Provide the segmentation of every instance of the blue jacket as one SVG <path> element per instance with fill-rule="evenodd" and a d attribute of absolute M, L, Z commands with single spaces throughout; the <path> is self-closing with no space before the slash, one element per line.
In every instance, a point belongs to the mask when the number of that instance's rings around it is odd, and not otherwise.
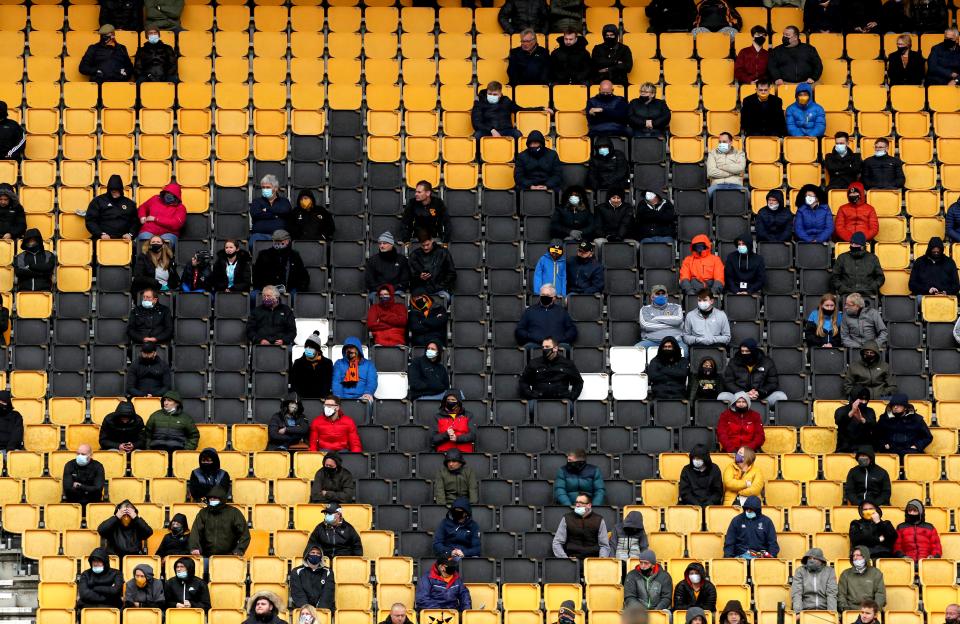
<path fill-rule="evenodd" d="M 758 514 L 752 519 L 746 517 L 745 512 L 739 514 L 732 519 L 727 532 L 724 545 L 724 557 L 729 558 L 737 557 L 748 551 L 766 551 L 775 557 L 779 552 L 776 530 L 771 520 L 760 512 L 761 506 L 760 499 L 755 496 L 748 496 L 744 504 L 744 510 L 753 510 Z"/>
<path fill-rule="evenodd" d="M 545 338 L 551 336 L 561 343 L 573 344 L 577 337 L 577 328 L 566 309 L 556 302 L 545 308 L 539 303 L 529 306 L 522 316 L 515 330 L 515 336 L 519 345 L 524 345 L 528 343 L 540 343 Z"/>
<path fill-rule="evenodd" d="M 801 83 L 796 86 L 796 95 L 805 92 L 810 95 L 810 99 L 805 106 L 795 102 L 786 109 L 786 123 L 789 136 L 799 136 L 820 137 L 824 135 L 826 127 L 825 114 L 823 107 L 816 103 L 813 97 L 813 90 L 811 84 Z"/>
<path fill-rule="evenodd" d="M 821 203 L 814 210 L 805 204 L 800 206 L 795 217 L 795 228 L 796 238 L 802 242 L 826 242 L 830 240 L 834 229 L 834 221 L 832 212 L 828 206 Z"/>
<path fill-rule="evenodd" d="M 960 242 L 960 199 L 949 207 L 946 214 L 946 230 L 947 238 L 952 242 Z"/>
<path fill-rule="evenodd" d="M 554 491 L 555 502 L 560 505 L 572 506 L 579 492 L 585 492 L 591 495 L 593 505 L 603 505 L 605 501 L 605 487 L 602 474 L 598 467 L 587 463 L 579 473 L 571 472 L 566 465 L 559 469 L 555 480 Z"/>
<path fill-rule="evenodd" d="M 464 584 L 459 573 L 453 575 L 449 583 L 438 574 L 435 563 L 427 573 L 421 573 L 416 587 L 415 605 L 416 609 L 455 609 L 459 611 L 472 608 L 470 593 Z"/>
<path fill-rule="evenodd" d="M 948 47 L 946 43 L 942 42 L 932 47 L 928 60 L 927 75 L 927 85 L 947 85 L 951 79 L 952 73 L 956 72 L 960 73 L 960 47 Z"/>
<path fill-rule="evenodd" d="M 288 229 L 288 217 L 292 210 L 291 202 L 284 196 L 277 196 L 276 201 L 271 205 L 264 197 L 258 196 L 250 203 L 250 210 L 252 221 L 251 233 L 270 234 L 279 229 Z"/>
<path fill-rule="evenodd" d="M 331 393 L 342 399 L 357 399 L 366 394 L 373 395 L 378 387 L 377 371 L 373 362 L 363 357 L 362 346 L 359 339 L 351 336 L 347 338 L 344 344 L 344 351 L 347 345 L 356 347 L 359 352 L 360 361 L 358 369 L 359 381 L 348 385 L 344 384 L 343 379 L 349 368 L 349 364 L 342 352 L 342 357 L 334 363 L 333 367 Z"/>
<path fill-rule="evenodd" d="M 567 275 L 564 258 L 554 260 L 548 251 L 539 260 L 535 269 L 533 283 L 533 291 L 536 295 L 540 292 L 540 288 L 545 284 L 552 284 L 556 287 L 557 296 L 564 297 L 567 295 Z"/>
<path fill-rule="evenodd" d="M 604 96 L 599 94 L 588 99 L 586 109 L 588 111 L 594 108 L 602 108 L 602 112 L 593 115 L 587 114 L 587 118 L 590 134 L 597 135 L 625 135 L 627 131 L 627 118 L 629 106 L 626 99 L 618 95 Z"/>
<path fill-rule="evenodd" d="M 567 260 L 566 267 L 568 288 L 571 294 L 595 294 L 603 292 L 604 284 L 604 269 L 596 258 L 591 258 L 589 262 L 579 262 L 579 256 Z"/>
<path fill-rule="evenodd" d="M 468 498 L 460 497 L 453 501 L 451 509 L 462 509 L 469 515 L 463 523 L 459 523 L 452 519 L 450 513 L 443 519 L 436 531 L 433 546 L 434 553 L 439 557 L 448 556 L 455 548 L 463 551 L 465 557 L 478 557 L 481 553 L 481 531 L 477 522 L 470 517 L 472 510 Z"/>

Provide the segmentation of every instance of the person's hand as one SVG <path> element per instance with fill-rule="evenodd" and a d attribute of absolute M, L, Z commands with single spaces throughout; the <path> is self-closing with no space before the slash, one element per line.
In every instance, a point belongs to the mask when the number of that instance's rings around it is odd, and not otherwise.
<path fill-rule="evenodd" d="M 774 83 L 778 86 L 782 86 L 784 83 L 785 82 L 781 79 L 777 79 Z"/>
<path fill-rule="evenodd" d="M 462 550 L 458 549 L 454 549 L 451 553 L 454 557 L 464 557 L 464 554 Z"/>
<path fill-rule="evenodd" d="M 547 187 L 544 185 L 533 185 L 529 188 L 532 190 L 547 190 Z"/>
<path fill-rule="evenodd" d="M 652 129 L 653 127 L 652 120 L 646 120 L 645 125 L 646 128 L 648 129 Z"/>
<path fill-rule="evenodd" d="M 74 490 L 75 489 L 79 489 L 81 487 L 79 482 L 74 482 L 72 486 Z M 117 517 L 119 518 L 120 516 L 118 515 Z"/>
<path fill-rule="evenodd" d="M 141 217 L 140 220 L 141 224 L 144 224 L 146 222 L 147 218 L 145 217 Z"/>
<path fill-rule="evenodd" d="M 456 434 L 452 431 L 448 431 L 448 436 L 450 441 L 455 442 L 457 438 Z"/>
<path fill-rule="evenodd" d="M 128 234 L 125 234 L 121 237 L 125 240 L 132 240 L 132 238 L 133 238 L 131 234 L 127 233 Z"/>
<path fill-rule="evenodd" d="M 180 602 L 176 603 L 176 608 L 187 608 L 187 605 L 184 603 L 178 603 Z"/>
<path fill-rule="evenodd" d="M 571 238 L 575 239 L 576 240 L 580 240 L 582 237 L 582 233 L 581 231 L 576 229 L 572 229 L 569 234 Z"/>
<path fill-rule="evenodd" d="M 498 132 L 499 131 L 494 128 L 495 129 L 491 129 L 491 136 L 494 137 L 499 137 L 502 135 Z"/>
<path fill-rule="evenodd" d="M 809 84 L 814 84 L 815 82 L 815 80 L 811 78 L 810 78 L 805 81 L 805 82 Z"/>
<path fill-rule="evenodd" d="M 951 75 L 951 77 L 955 79 L 960 78 L 960 74 L 959 74 L 956 72 L 952 72 Z"/>
<path fill-rule="evenodd" d="M 271 343 L 266 339 L 261 339 L 259 343 L 261 345 L 268 345 Z"/>
<path fill-rule="evenodd" d="M 128 443 L 123 443 L 119 446 L 120 450 L 124 451 L 125 452 L 130 452 L 134 450 L 134 446 L 133 443 L 127 442 Z"/>
<path fill-rule="evenodd" d="M 126 514 L 133 519 L 136 519 L 138 516 L 137 512 L 132 508 L 127 508 L 126 510 Z"/>
<path fill-rule="evenodd" d="M 823 346 L 823 348 L 831 348 L 833 347 L 831 343 L 825 343 Z"/>
<path fill-rule="evenodd" d="M 190 554 L 193 555 L 201 555 L 201 551 L 197 549 L 193 549 Z"/>
<path fill-rule="evenodd" d="M 878 23 L 875 21 L 870 21 L 872 22 L 868 22 L 864 30 L 868 32 L 873 30 L 877 27 Z"/>
<path fill-rule="evenodd" d="M 590 114 L 594 114 L 603 112 L 603 109 L 599 107 L 596 107 L 589 109 L 588 113 Z"/>
<path fill-rule="evenodd" d="M 286 432 L 286 427 L 282 427 L 278 429 L 278 433 L 282 435 L 284 435 Z"/>
<path fill-rule="evenodd" d="M 735 294 L 739 295 L 748 295 L 750 294 L 746 291 L 740 291 Z"/>
<path fill-rule="evenodd" d="M 277 346 L 283 346 L 283 344 L 284 344 L 282 339 L 276 339 L 273 344 Z"/>
<path fill-rule="evenodd" d="M 749 487 L 752 485 L 752 480 L 745 481 L 745 482 L 748 488 Z"/>
<path fill-rule="evenodd" d="M 543 110 L 545 112 L 549 115 L 553 115 L 554 114 L 554 110 L 552 108 L 548 107 L 544 107 Z"/>
<path fill-rule="evenodd" d="M 609 73 L 609 68 L 602 68 L 597 71 L 600 73 Z"/>
<path fill-rule="evenodd" d="M 372 403 L 375 399 L 373 395 L 369 393 L 366 393 L 361 396 L 362 400 L 369 403 Z"/>
<path fill-rule="evenodd" d="M 752 400 L 756 400 L 759 396 L 759 394 L 757 390 L 753 389 L 751 389 L 748 393 L 749 398 Z"/>
<path fill-rule="evenodd" d="M 884 448 L 888 450 L 891 448 L 889 444 L 884 444 Z"/>
<path fill-rule="evenodd" d="M 121 68 L 120 70 L 120 74 L 121 76 L 125 76 L 127 75 L 125 69 Z M 139 605 L 140 604 L 136 605 L 139 606 Z"/>
<path fill-rule="evenodd" d="M 871 519 L 875 524 L 879 524 L 881 522 L 881 518 L 879 514 L 875 512 L 874 513 Z M 883 538 L 881 535 L 880 539 L 882 540 Z"/>
<path fill-rule="evenodd" d="M 184 608 L 191 608 L 191 602 L 188 600 L 184 600 L 183 604 L 182 602 Z"/>
<path fill-rule="evenodd" d="M 156 221 L 156 217 L 152 216 L 147 216 L 145 221 L 152 222 Z"/>
<path fill-rule="evenodd" d="M 431 273 L 427 272 L 421 272 L 419 276 L 421 280 L 426 281 L 430 279 L 431 275 Z"/>
<path fill-rule="evenodd" d="M 191 262 L 192 266 L 196 267 L 198 265 L 198 261 L 196 257 L 197 256 L 195 256 L 191 258 Z"/>
<path fill-rule="evenodd" d="M 122 519 L 123 516 L 126 515 L 124 509 L 120 509 L 115 512 L 115 517 L 118 519 Z"/>
<path fill-rule="evenodd" d="M 110 235 L 106 234 L 107 233 L 102 233 L 100 237 L 101 240 L 108 240 L 111 238 Z"/>
<path fill-rule="evenodd" d="M 932 287 L 928 290 L 929 294 L 934 295 L 939 294 L 938 288 Z"/>
<path fill-rule="evenodd" d="M 3 241 L 4 240 L 12 240 L 12 236 L 8 233 L 7 233 L 2 236 Z"/>
<path fill-rule="evenodd" d="M 910 448 L 916 450 L 917 450 L 917 446 L 915 445 L 911 445 Z"/>
<path fill-rule="evenodd" d="M 948 86 L 957 86 L 958 82 L 958 80 L 957 79 L 953 79 L 948 82 Z"/>

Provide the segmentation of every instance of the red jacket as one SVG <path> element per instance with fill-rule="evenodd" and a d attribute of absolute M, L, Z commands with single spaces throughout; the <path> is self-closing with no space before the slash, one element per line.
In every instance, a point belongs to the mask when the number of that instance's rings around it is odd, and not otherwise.
<path fill-rule="evenodd" d="M 762 48 L 758 51 L 752 44 L 739 51 L 736 57 L 734 66 L 735 80 L 741 84 L 749 84 L 761 78 L 767 78 L 767 68 L 769 53 L 767 49 Z"/>
<path fill-rule="evenodd" d="M 139 218 L 151 216 L 157 220 L 143 223 L 140 229 L 141 232 L 147 232 L 153 235 L 173 234 L 179 237 L 186 220 L 186 209 L 182 202 L 181 188 L 177 183 L 171 182 L 162 189 L 171 193 L 177 197 L 178 203 L 174 205 L 167 205 L 161 199 L 159 194 L 152 197 L 139 206 L 138 211 Z"/>
<path fill-rule="evenodd" d="M 840 240 L 849 242 L 855 232 L 859 231 L 863 233 L 868 241 L 874 240 L 879 230 L 879 225 L 875 208 L 866 202 L 866 192 L 861 182 L 852 182 L 847 190 L 858 189 L 860 197 L 857 203 L 846 203 L 839 208 L 835 221 L 835 236 Z"/>
<path fill-rule="evenodd" d="M 935 527 L 925 521 L 925 513 L 921 501 L 911 500 L 908 505 L 918 506 L 921 510 L 920 523 L 914 525 L 904 522 L 898 525 L 897 529 L 898 537 L 894 547 L 895 552 L 902 552 L 904 556 L 908 557 L 916 561 L 926 558 L 941 558 L 943 553 L 939 536 Z"/>
<path fill-rule="evenodd" d="M 716 431 L 717 438 L 722 451 L 733 453 L 743 446 L 756 450 L 760 448 L 765 440 L 765 436 L 760 415 L 752 409 L 741 415 L 727 408 L 720 416 Z"/>
<path fill-rule="evenodd" d="M 476 436 L 476 428 L 471 415 L 463 410 L 459 415 L 445 413 L 441 410 L 436 416 L 436 428 L 433 439 L 437 452 L 444 452 L 449 449 L 456 448 L 465 453 L 470 453 L 474 452 Z M 457 438 L 457 442 L 450 441 L 447 432 L 449 428 L 453 429 Z"/>
<path fill-rule="evenodd" d="M 393 300 L 394 294 L 394 287 L 390 284 L 385 284 L 377 289 L 386 288 L 391 292 L 391 301 L 387 303 L 377 303 L 369 308 L 367 318 L 368 331 L 372 334 L 374 344 L 385 346 L 397 346 L 406 344 L 407 307 Z"/>
<path fill-rule="evenodd" d="M 328 450 L 358 452 L 363 452 L 356 425 L 352 418 L 341 413 L 339 418 L 333 421 L 321 414 L 314 419 L 310 426 L 310 451 Z"/>

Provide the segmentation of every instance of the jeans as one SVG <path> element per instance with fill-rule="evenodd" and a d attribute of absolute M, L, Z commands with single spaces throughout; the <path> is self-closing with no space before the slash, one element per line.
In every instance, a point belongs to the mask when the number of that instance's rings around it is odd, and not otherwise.
<path fill-rule="evenodd" d="M 766 397 L 760 400 L 766 401 L 766 402 L 769 407 L 773 408 L 778 401 L 788 399 L 787 395 L 782 391 L 778 390 L 771 393 Z M 722 392 L 717 395 L 717 400 L 727 403 L 733 400 L 735 393 L 727 392 Z"/>
<path fill-rule="evenodd" d="M 742 184 L 728 183 L 718 183 L 710 185 L 707 189 L 708 199 L 712 199 L 714 193 L 718 190 L 743 190 L 744 188 Z"/>
<path fill-rule="evenodd" d="M 650 340 L 642 340 L 634 345 L 638 348 L 645 349 L 651 347 L 660 347 L 660 341 Z M 684 357 L 688 356 L 688 347 L 683 341 L 678 338 L 674 337 L 678 344 Z"/>
<path fill-rule="evenodd" d="M 175 248 L 178 241 L 178 236 L 170 233 L 169 233 L 159 235 L 165 241 L 173 248 Z M 148 240 L 154 236 L 154 234 L 147 232 L 142 231 L 138 234 L 137 239 L 139 241 Z"/>

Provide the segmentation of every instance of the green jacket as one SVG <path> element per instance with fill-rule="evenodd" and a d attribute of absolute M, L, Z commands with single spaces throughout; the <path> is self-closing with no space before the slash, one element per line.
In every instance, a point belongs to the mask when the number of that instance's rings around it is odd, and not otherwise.
<path fill-rule="evenodd" d="M 250 534 L 245 515 L 239 510 L 222 502 L 217 508 L 205 507 L 198 512 L 189 535 L 189 547 L 191 551 L 199 550 L 205 558 L 214 555 L 243 555 L 250 544 Z"/>
<path fill-rule="evenodd" d="M 153 25 L 157 27 L 161 30 L 171 30 L 180 29 L 181 25 L 180 18 L 184 8 L 185 0 L 147 0 L 144 4 L 145 12 L 145 23 L 149 25 Z"/>
<path fill-rule="evenodd" d="M 844 295 L 857 292 L 867 296 L 876 296 L 885 280 L 883 269 L 876 255 L 868 252 L 858 258 L 853 256 L 851 252 L 844 252 L 835 260 L 831 281 L 833 292 Z"/>
<path fill-rule="evenodd" d="M 181 405 L 173 414 L 168 413 L 162 409 L 156 411 L 149 418 L 142 432 L 141 445 L 137 448 L 164 450 L 196 450 L 200 439 L 200 433 L 194 421 L 190 416 L 183 414 Z"/>
<path fill-rule="evenodd" d="M 838 609 L 841 613 L 846 610 L 857 610 L 864 599 L 874 600 L 882 610 L 886 603 L 886 593 L 883 573 L 873 565 L 869 548 L 862 546 L 856 546 L 864 557 L 867 564 L 862 572 L 857 572 L 855 568 L 851 567 L 843 571 L 840 576 L 838 592 Z"/>
<path fill-rule="evenodd" d="M 464 464 L 455 475 L 444 464 L 434 478 L 434 492 L 435 504 L 449 506 L 456 498 L 467 497 L 472 505 L 478 503 L 478 481 L 472 469 Z"/>

